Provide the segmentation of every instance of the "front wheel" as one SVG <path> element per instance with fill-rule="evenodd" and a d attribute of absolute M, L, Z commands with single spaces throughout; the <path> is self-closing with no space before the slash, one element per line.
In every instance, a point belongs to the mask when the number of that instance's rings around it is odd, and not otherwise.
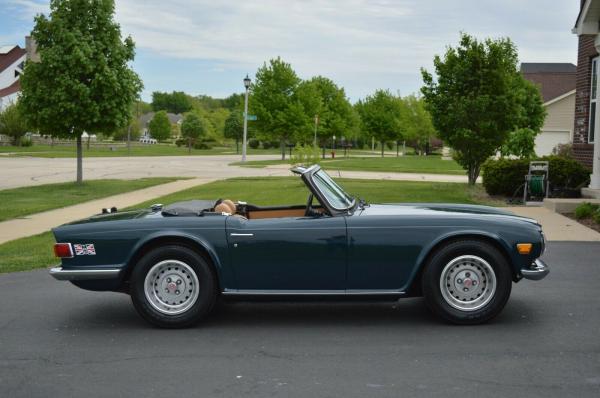
<path fill-rule="evenodd" d="M 131 276 L 131 295 L 134 306 L 140 315 L 149 322 L 159 327 L 172 328 L 178 328 L 190 326 L 196 323 L 209 313 L 214 304 L 216 296 L 216 285 L 214 276 L 208 262 L 200 255 L 187 247 L 172 245 L 156 248 L 148 253 L 136 264 Z"/>
<path fill-rule="evenodd" d="M 511 274 L 509 265 L 502 253 L 495 247 L 487 242 L 471 240 L 453 242 L 441 248 L 432 256 L 425 269 L 422 280 L 423 290 L 427 304 L 433 313 L 452 323 L 461 324 L 476 324 L 485 322 L 496 316 L 504 307 L 510 295 L 512 284 Z"/>

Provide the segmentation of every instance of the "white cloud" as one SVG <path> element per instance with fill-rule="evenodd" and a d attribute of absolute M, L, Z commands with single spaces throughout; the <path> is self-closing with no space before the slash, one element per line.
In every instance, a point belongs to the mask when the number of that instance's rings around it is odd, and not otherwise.
<path fill-rule="evenodd" d="M 138 49 L 150 52 L 164 59 L 209 61 L 214 64 L 213 72 L 221 74 L 234 70 L 253 71 L 265 61 L 279 55 L 294 66 L 301 78 L 321 74 L 332 78 L 347 88 L 347 92 L 355 99 L 380 87 L 404 93 L 415 91 L 421 84 L 419 70 L 422 66 L 430 69 L 433 56 L 444 52 L 445 46 L 456 44 L 460 30 L 480 36 L 509 36 L 517 43 L 523 62 L 576 62 L 576 37 L 569 32 L 578 11 L 578 3 L 570 0 L 507 0 L 500 2 L 493 0 L 248 0 L 241 1 L 225 0 L 116 0 L 116 17 L 124 33 L 133 36 Z M 22 18 L 31 18 L 35 13 L 47 11 L 47 0 L 8 0 L 11 6 L 20 8 Z"/>

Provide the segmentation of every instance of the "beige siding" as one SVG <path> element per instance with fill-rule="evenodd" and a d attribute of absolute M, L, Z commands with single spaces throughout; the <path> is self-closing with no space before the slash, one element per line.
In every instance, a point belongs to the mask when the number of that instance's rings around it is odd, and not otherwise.
<path fill-rule="evenodd" d="M 567 97 L 551 104 L 546 107 L 547 115 L 542 130 L 559 131 L 567 131 L 571 132 L 574 124 L 575 102 L 575 92 Z"/>

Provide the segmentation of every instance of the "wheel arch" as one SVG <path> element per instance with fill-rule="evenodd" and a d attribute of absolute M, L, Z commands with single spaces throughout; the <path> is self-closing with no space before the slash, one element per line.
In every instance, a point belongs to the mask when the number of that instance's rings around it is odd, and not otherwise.
<path fill-rule="evenodd" d="M 514 268 L 512 259 L 510 255 L 510 245 L 499 236 L 483 231 L 464 231 L 442 236 L 435 240 L 427 247 L 422 251 L 417 260 L 415 270 L 409 282 L 407 291 L 410 296 L 420 296 L 422 295 L 420 282 L 425 268 L 431 257 L 442 247 L 453 242 L 464 240 L 477 240 L 491 244 L 500 251 L 510 266 L 513 277 L 513 281 L 517 281 L 517 274 Z"/>
<path fill-rule="evenodd" d="M 219 291 L 223 289 L 221 283 L 222 279 L 221 271 L 221 263 L 213 247 L 207 242 L 199 237 L 177 232 L 163 232 L 163 233 L 149 236 L 137 243 L 126 263 L 126 267 L 124 271 L 123 282 L 128 282 L 132 271 L 138 261 L 147 253 L 154 248 L 172 244 L 186 247 L 194 251 L 206 259 L 214 274 Z"/>

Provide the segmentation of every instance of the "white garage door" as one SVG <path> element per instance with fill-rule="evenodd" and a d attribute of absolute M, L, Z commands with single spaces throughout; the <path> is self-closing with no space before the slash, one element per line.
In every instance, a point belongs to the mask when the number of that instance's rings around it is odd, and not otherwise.
<path fill-rule="evenodd" d="M 554 147 L 559 144 L 569 143 L 571 141 L 570 136 L 570 131 L 545 130 L 541 130 L 543 131 L 536 137 L 535 142 L 535 151 L 538 156 L 543 156 L 551 154 Z"/>

